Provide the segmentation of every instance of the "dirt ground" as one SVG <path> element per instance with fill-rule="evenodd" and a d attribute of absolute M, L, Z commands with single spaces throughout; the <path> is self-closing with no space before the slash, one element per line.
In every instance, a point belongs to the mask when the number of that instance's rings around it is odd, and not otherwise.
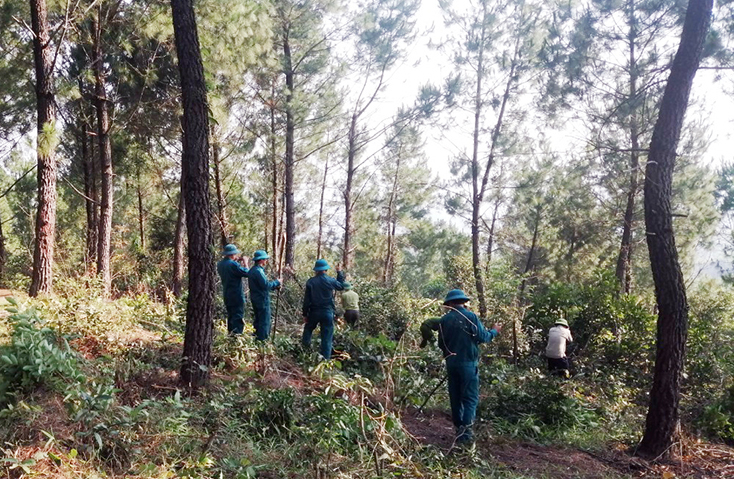
<path fill-rule="evenodd" d="M 623 445 L 600 452 L 544 445 L 498 438 L 477 442 L 477 451 L 480 457 L 491 457 L 496 463 L 516 472 L 533 477 L 560 479 L 586 479 L 639 478 L 644 477 L 670 479 L 686 478 L 695 479 L 734 479 L 734 449 L 723 445 L 688 443 L 678 448 L 682 453 L 674 460 L 651 462 L 632 456 L 626 452 Z M 403 411 L 402 422 L 407 431 L 423 444 L 434 446 L 450 454 L 453 445 L 454 431 L 450 416 L 446 411 L 428 410 L 420 413 L 416 408 Z"/>

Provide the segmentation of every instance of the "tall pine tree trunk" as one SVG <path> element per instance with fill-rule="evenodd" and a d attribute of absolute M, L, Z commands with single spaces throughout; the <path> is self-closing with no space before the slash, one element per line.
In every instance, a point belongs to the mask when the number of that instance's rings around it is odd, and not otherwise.
<path fill-rule="evenodd" d="M 272 172 L 271 182 L 272 192 L 272 248 L 271 250 L 272 254 L 277 254 L 280 232 L 278 227 L 279 223 L 279 213 L 280 207 L 279 203 L 278 158 L 276 147 L 275 92 L 275 81 L 273 81 L 271 88 L 270 117 L 270 149 Z M 277 259 L 280 264 L 280 256 Z"/>
<path fill-rule="evenodd" d="M 401 161 L 401 157 L 399 153 L 396 160 L 394 177 L 388 204 L 386 227 L 387 239 L 387 246 L 385 254 L 385 259 L 383 271 L 383 283 L 388 287 L 392 282 L 392 275 L 394 268 L 395 230 L 396 232 L 396 205 L 398 194 L 399 177 Z"/>
<path fill-rule="evenodd" d="M 678 143 L 693 80 L 701 58 L 704 42 L 709 29 L 713 0 L 690 0 L 688 6 L 679 47 L 672 65 L 651 140 L 644 187 L 644 198 L 646 235 L 658 308 L 656 362 L 644 435 L 637 452 L 646 457 L 657 457 L 667 452 L 672 444 L 679 421 L 680 380 L 685 358 L 685 350 L 688 328 L 688 307 L 684 280 L 675 243 L 671 209 L 672 181 Z"/>
<path fill-rule="evenodd" d="M 186 223 L 188 236 L 189 284 L 183 357 L 180 376 L 183 383 L 198 388 L 207 382 L 211 360 L 215 287 L 214 260 L 211 247 L 212 243 L 211 214 L 209 190 L 209 138 L 208 109 L 204 73 L 193 5 L 193 0 L 171 0 L 174 31 L 182 93 L 184 142 L 183 153 L 184 188 L 186 207 Z"/>
<path fill-rule="evenodd" d="M 89 262 L 86 267 L 89 275 L 96 275 L 100 209 L 99 200 L 99 179 L 98 142 L 93 141 L 97 138 L 96 129 L 92 124 L 88 124 L 88 132 L 89 140 L 87 144 L 89 152 L 90 192 L 89 197 L 92 201 L 92 216 L 91 221 L 87 225 L 88 233 L 91 237 L 90 242 L 90 249 Z M 93 117 L 91 121 L 95 121 Z"/>
<path fill-rule="evenodd" d="M 494 246 L 496 224 L 498 217 L 499 208 L 502 200 L 500 195 L 496 200 L 494 205 L 492 217 L 490 225 L 488 232 L 487 249 L 486 253 L 485 272 L 485 277 L 489 276 L 491 266 L 492 262 L 492 258 Z"/>
<path fill-rule="evenodd" d="M 215 189 L 217 204 L 217 219 L 219 224 L 220 238 L 220 242 L 222 247 L 229 243 L 229 232 L 228 221 L 222 183 L 220 168 L 220 146 L 214 126 L 211 127 L 212 149 L 212 161 L 214 173 Z"/>
<path fill-rule="evenodd" d="M 110 262 L 113 203 L 113 175 L 112 154 L 110 136 L 109 102 L 106 92 L 106 81 L 104 71 L 101 40 L 102 28 L 102 9 L 100 5 L 94 24 L 93 67 L 95 79 L 95 104 L 97 116 L 97 129 L 101 183 L 100 214 L 98 228 L 97 263 L 97 273 L 102 279 L 105 295 L 110 294 L 111 284 L 111 266 Z"/>
<path fill-rule="evenodd" d="M 146 249 L 145 228 L 145 211 L 144 206 L 142 186 L 140 182 L 141 180 L 138 174 L 137 194 L 138 206 L 138 217 L 140 241 L 140 247 L 142 252 L 145 253 Z"/>
<path fill-rule="evenodd" d="M 326 159 L 323 178 L 321 188 L 320 201 L 319 214 L 318 227 L 317 246 L 317 250 L 316 257 L 321 258 L 322 249 L 322 245 L 324 216 L 324 206 L 325 192 L 328 173 L 329 165 L 328 158 Z"/>
<path fill-rule="evenodd" d="M 353 236 L 354 232 L 352 194 L 355 173 L 356 139 L 357 132 L 356 131 L 357 116 L 356 113 L 352 115 L 348 137 L 349 144 L 348 149 L 347 178 L 344 192 L 345 212 L 344 240 L 342 258 L 342 265 L 344 270 L 348 270 L 352 266 L 354 255 Z"/>
<path fill-rule="evenodd" d="M 57 172 L 55 153 L 57 138 L 55 122 L 56 112 L 53 85 L 53 71 L 54 53 L 51 47 L 46 4 L 45 0 L 30 0 L 31 22 L 34 35 L 33 43 L 36 83 L 37 113 L 37 156 L 38 206 L 36 218 L 33 272 L 29 295 L 34 296 L 51 291 L 52 284 L 57 194 L 56 188 Z"/>
<path fill-rule="evenodd" d="M 295 256 L 295 216 L 294 179 L 293 173 L 295 160 L 294 156 L 295 126 L 295 122 L 293 106 L 294 72 L 292 68 L 292 61 L 289 41 L 286 33 L 284 41 L 285 77 L 287 91 L 285 101 L 286 117 L 285 160 L 285 265 L 287 270 L 290 271 L 294 268 Z"/>
<path fill-rule="evenodd" d="M 180 297 L 183 291 L 184 272 L 185 262 L 185 245 L 186 223 L 185 194 L 183 188 L 183 176 L 182 174 L 181 189 L 178 204 L 177 218 L 175 230 L 174 246 L 172 290 L 175 297 Z"/>
<path fill-rule="evenodd" d="M 621 294 L 630 293 L 631 287 L 632 235 L 636 200 L 639 187 L 639 139 L 637 85 L 638 76 L 636 56 L 636 44 L 637 34 L 636 15 L 634 7 L 635 0 L 629 0 L 628 13 L 629 31 L 628 35 L 629 49 L 629 68 L 630 74 L 629 85 L 630 119 L 629 130 L 631 147 L 629 163 L 630 173 L 626 207 L 623 220 L 623 230 L 615 274 L 619 284 Z M 619 339 L 621 334 L 617 330 L 616 334 Z"/>
<path fill-rule="evenodd" d="M 97 226 L 95 220 L 95 213 L 96 205 L 94 201 L 96 194 L 93 184 L 93 170 L 94 158 L 90 155 L 89 142 L 89 125 L 86 120 L 86 118 L 82 118 L 80 126 L 80 139 L 82 163 L 84 174 L 84 185 L 86 220 L 86 241 L 85 262 L 88 274 L 91 272 L 91 266 L 96 256 L 97 240 L 96 236 L 97 230 Z M 82 110 L 79 115 L 85 115 Z"/>
<path fill-rule="evenodd" d="M 0 285 L 5 285 L 5 274 L 7 259 L 7 252 L 5 244 L 6 244 L 6 239 L 3 232 L 2 225 L 2 220 L 0 217 Z"/>

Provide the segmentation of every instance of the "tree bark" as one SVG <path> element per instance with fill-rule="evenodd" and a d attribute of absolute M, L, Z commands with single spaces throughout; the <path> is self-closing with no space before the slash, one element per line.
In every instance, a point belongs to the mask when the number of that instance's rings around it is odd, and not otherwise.
<path fill-rule="evenodd" d="M 209 198 L 209 138 L 208 110 L 204 72 L 193 4 L 193 0 L 171 0 L 172 12 L 182 94 L 184 142 L 183 148 L 184 178 L 184 188 L 186 208 L 186 223 L 188 235 L 189 281 L 189 293 L 187 307 L 183 359 L 180 376 L 183 383 L 198 388 L 207 382 L 211 363 L 215 283 L 214 270 L 214 257 L 212 251 L 211 210 Z"/>
<path fill-rule="evenodd" d="M 89 140 L 87 144 L 89 151 L 90 191 L 89 197 L 92 201 L 92 217 L 91 222 L 87 226 L 90 237 L 90 251 L 89 262 L 87 265 L 87 272 L 91 275 L 96 275 L 97 256 L 99 225 L 100 209 L 99 200 L 98 179 L 99 175 L 98 148 L 98 144 L 93 141 L 97 138 L 96 131 L 96 127 L 92 124 L 87 124 Z M 91 121 L 95 121 L 93 117 Z"/>
<path fill-rule="evenodd" d="M 479 142 L 481 118 L 483 108 L 482 93 L 482 82 L 484 74 L 484 51 L 486 28 L 485 24 L 486 12 L 486 2 L 483 2 L 482 23 L 482 28 L 478 46 L 477 77 L 474 103 L 474 119 L 473 142 L 471 170 L 472 180 L 472 215 L 471 226 L 472 266 L 479 306 L 480 317 L 486 317 L 487 308 L 484 292 L 484 285 L 480 263 L 481 259 L 480 252 L 480 211 L 482 200 L 479 184 Z"/>
<path fill-rule="evenodd" d="M 480 212 L 488 184 L 490 172 L 493 166 L 496 152 L 504 120 L 507 105 L 510 98 L 513 83 L 517 81 L 515 73 L 520 56 L 520 35 L 516 40 L 514 53 L 511 62 L 500 106 L 495 124 L 492 131 L 490 148 L 481 182 L 479 184 L 479 161 L 478 156 L 481 115 L 483 107 L 482 94 L 482 80 L 484 73 L 483 57 L 486 32 L 486 25 L 482 24 L 481 43 L 477 67 L 477 84 L 475 98 L 475 119 L 473 143 L 472 170 L 472 263 L 479 304 L 480 317 L 486 317 L 487 307 L 484 291 L 484 282 L 482 277 L 480 243 Z M 483 23 L 487 13 L 487 4 L 483 1 Z"/>
<path fill-rule="evenodd" d="M 212 146 L 212 160 L 214 172 L 215 188 L 217 203 L 218 220 L 220 233 L 220 242 L 222 247 L 229 243 L 229 232 L 228 221 L 220 171 L 220 145 L 213 124 L 211 128 Z"/>
<path fill-rule="evenodd" d="M 678 259 L 671 214 L 672 179 L 676 156 L 676 151 L 694 77 L 699 65 L 705 39 L 710 25 L 713 0 L 690 0 L 688 6 L 678 51 L 675 56 L 660 107 L 659 115 L 653 131 L 645 177 L 644 196 L 646 234 L 658 309 L 656 357 L 654 376 L 644 434 L 637 453 L 649 457 L 664 455 L 672 445 L 679 420 L 680 379 L 684 363 L 688 324 L 688 306 L 683 275 Z"/>
<path fill-rule="evenodd" d="M 639 131 L 637 111 L 637 83 L 638 77 L 636 55 L 636 46 L 637 30 L 635 8 L 635 0 L 629 0 L 628 13 L 629 31 L 628 35 L 629 49 L 629 100 L 631 107 L 629 131 L 631 148 L 629 163 L 630 173 L 626 207 L 623 220 L 623 230 L 615 274 L 619 284 L 621 294 L 628 294 L 631 290 L 631 269 L 632 247 L 631 243 L 637 194 L 639 189 Z M 620 340 L 621 338 L 619 330 L 614 332 Z"/>
<path fill-rule="evenodd" d="M 95 104 L 97 115 L 97 128 L 101 182 L 100 215 L 98 227 L 97 262 L 97 274 L 101 277 L 105 295 L 109 295 L 111 288 L 111 241 L 113 202 L 113 175 L 112 154 L 110 137 L 109 102 L 106 92 L 106 81 L 103 62 L 101 39 L 102 28 L 101 23 L 102 11 L 100 5 L 93 26 L 94 30 L 93 61 L 93 67 L 95 79 Z"/>
<path fill-rule="evenodd" d="M 0 217 L 0 285 L 5 285 L 5 274 L 7 259 L 7 252 L 5 244 L 6 239 L 3 232 L 2 225 L 2 221 Z"/>
<path fill-rule="evenodd" d="M 325 163 L 325 165 L 320 197 L 320 203 L 319 214 L 318 227 L 317 248 L 317 252 L 316 257 L 321 259 L 321 254 L 323 230 L 324 199 L 329 166 L 328 157 Z"/>
<path fill-rule="evenodd" d="M 273 81 L 271 88 L 270 119 L 270 148 L 272 171 L 271 185 L 272 189 L 272 248 L 271 250 L 272 254 L 278 254 L 279 222 L 279 213 L 280 207 L 279 202 L 278 157 L 276 147 L 275 92 L 275 81 Z M 276 258 L 280 263 L 280 257 Z"/>
<path fill-rule="evenodd" d="M 490 271 L 494 246 L 494 242 L 496 225 L 498 213 L 502 198 L 499 196 L 495 202 L 491 221 L 488 233 L 487 250 L 486 254 L 485 271 L 485 276 L 488 277 Z"/>
<path fill-rule="evenodd" d="M 295 255 L 295 206 L 293 178 L 294 162 L 295 121 L 293 109 L 294 72 L 292 66 L 292 61 L 288 34 L 286 33 L 283 44 L 285 65 L 284 69 L 286 84 L 285 106 L 286 114 L 286 134 L 285 141 L 286 145 L 285 160 L 285 245 L 285 261 L 286 271 L 294 270 Z"/>
<path fill-rule="evenodd" d="M 525 292 L 527 284 L 527 275 L 533 267 L 533 262 L 535 251 L 537 247 L 537 239 L 539 234 L 539 230 L 542 217 L 542 211 L 540 207 L 538 207 L 535 212 L 535 220 L 533 228 L 533 235 L 525 266 L 523 272 L 523 278 L 520 285 L 518 297 L 520 305 L 524 308 L 525 298 Z M 516 365 L 519 358 L 519 350 L 517 330 L 517 320 L 513 320 L 513 360 Z"/>
<path fill-rule="evenodd" d="M 146 250 L 145 227 L 145 214 L 143 198 L 143 194 L 142 187 L 140 183 L 140 177 L 138 177 L 137 191 L 138 209 L 139 234 L 140 236 L 140 247 L 143 254 Z"/>
<path fill-rule="evenodd" d="M 81 148 L 81 157 L 84 176 L 84 186 L 86 219 L 86 240 L 85 263 L 87 275 L 90 273 L 93 261 L 96 256 L 96 249 L 97 245 L 96 234 L 95 213 L 96 205 L 92 199 L 95 194 L 93 186 L 92 167 L 94 161 L 90 154 L 89 147 L 89 125 L 84 115 L 83 106 L 79 113 L 81 117 L 79 129 L 79 140 Z"/>
<path fill-rule="evenodd" d="M 186 222 L 186 208 L 184 186 L 184 174 L 182 170 L 180 185 L 180 192 L 179 196 L 177 218 L 175 230 L 174 247 L 173 269 L 172 290 L 175 297 L 180 297 L 183 291 L 185 256 L 184 250 L 185 246 Z"/>
<path fill-rule="evenodd" d="M 388 287 L 392 282 L 392 274 L 394 267 L 394 246 L 396 226 L 396 214 L 395 212 L 398 192 L 399 176 L 402 155 L 398 154 L 396 159 L 395 170 L 391 192 L 388 202 L 387 220 L 386 224 L 387 240 L 387 247 L 385 257 L 383 276 L 383 283 Z"/>
<path fill-rule="evenodd" d="M 54 53 L 51 47 L 46 4 L 45 0 L 30 0 L 32 30 L 34 34 L 33 43 L 36 82 L 37 114 L 37 159 L 38 203 L 36 219 L 33 271 L 29 294 L 34 297 L 41 293 L 51 293 L 52 286 L 57 194 L 56 188 L 57 178 L 57 169 L 55 153 L 57 138 L 55 121 L 56 113 L 54 87 L 53 83 Z"/>
<path fill-rule="evenodd" d="M 347 178 L 344 194 L 345 208 L 344 245 L 343 243 L 342 264 L 344 269 L 347 270 L 352 266 L 354 255 L 354 248 L 352 244 L 352 238 L 354 233 L 353 216 L 352 192 L 354 181 L 355 171 L 356 139 L 357 133 L 356 131 L 357 117 L 356 113 L 352 115 L 348 137 L 349 144 L 348 149 Z"/>

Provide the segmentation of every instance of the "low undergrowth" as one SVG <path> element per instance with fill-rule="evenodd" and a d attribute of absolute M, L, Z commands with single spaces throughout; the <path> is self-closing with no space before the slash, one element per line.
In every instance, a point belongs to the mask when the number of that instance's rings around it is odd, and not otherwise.
<path fill-rule="evenodd" d="M 193 392 L 181 388 L 178 382 L 183 327 L 181 305 L 162 305 L 139 296 L 108 302 L 74 290 L 67 295 L 16 305 L 9 319 L 3 320 L 11 335 L 0 351 L 0 435 L 6 438 L 0 454 L 0 475 L 11 478 L 30 477 L 244 478 L 263 477 L 466 477 L 514 478 L 529 477 L 626 477 L 598 461 L 598 470 L 588 471 L 592 460 L 587 454 L 578 464 L 544 465 L 542 469 L 512 464 L 517 460 L 511 448 L 527 444 L 551 458 L 570 447 L 601 454 L 634 445 L 644 419 L 639 390 L 627 386 L 622 374 L 580 366 L 574 379 L 568 381 L 547 377 L 537 357 L 515 366 L 486 350 L 480 366 L 481 386 L 477 425 L 477 454 L 452 449 L 452 431 L 440 352 L 435 348 L 419 349 L 417 327 L 423 315 L 400 319 L 403 327 L 383 330 L 375 323 L 368 334 L 360 328 L 339 327 L 336 335 L 337 359 L 320 363 L 316 349 L 306 351 L 298 344 L 299 322 L 282 321 L 276 342 L 257 345 L 249 334 L 228 338 L 221 322 L 217 323 L 209 388 Z M 720 409 L 706 409 L 702 421 L 718 431 L 728 431 L 727 396 L 719 395 Z"/>

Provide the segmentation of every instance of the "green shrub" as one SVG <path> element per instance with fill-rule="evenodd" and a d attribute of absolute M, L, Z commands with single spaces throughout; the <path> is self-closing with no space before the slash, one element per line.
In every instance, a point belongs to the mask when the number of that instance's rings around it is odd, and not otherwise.
<path fill-rule="evenodd" d="M 734 443 L 734 385 L 728 389 L 723 397 L 711 404 L 705 407 L 697 423 L 705 433 L 711 437 L 725 441 L 729 443 Z"/>
<path fill-rule="evenodd" d="M 47 326 L 36 309 L 31 308 L 23 311 L 13 310 L 14 314 L 9 318 L 12 328 L 11 343 L 0 348 L 0 405 L 8 404 L 16 393 L 30 390 L 41 385 L 63 392 L 70 384 L 77 384 L 83 382 L 84 376 L 80 369 L 80 360 L 76 353 L 70 348 L 68 342 L 55 331 Z"/>
<path fill-rule="evenodd" d="M 490 421 L 494 430 L 500 433 L 518 437 L 537 439 L 559 437 L 573 431 L 597 427 L 601 418 L 598 411 L 565 390 L 561 381 L 532 372 L 526 375 L 509 377 L 503 382 L 495 381 L 490 390 L 490 396 L 480 404 L 480 417 Z"/>
<path fill-rule="evenodd" d="M 592 284 L 553 283 L 543 288 L 538 288 L 530 301 L 534 304 L 527 312 L 524 326 L 530 340 L 531 352 L 535 355 L 543 354 L 546 345 L 547 333 L 556 319 L 562 315 L 568 319 L 575 343 L 569 348 L 576 356 L 576 363 L 588 369 L 619 370 L 638 386 L 642 386 L 647 372 L 651 370 L 654 360 L 654 348 L 656 319 L 649 306 L 644 300 L 633 295 L 618 295 L 616 279 L 609 272 L 600 272 Z"/>
<path fill-rule="evenodd" d="M 257 422 L 255 427 L 262 435 L 289 433 L 294 421 L 294 403 L 295 395 L 293 389 L 277 389 L 275 390 L 263 390 L 258 393 L 253 409 L 253 419 Z"/>

